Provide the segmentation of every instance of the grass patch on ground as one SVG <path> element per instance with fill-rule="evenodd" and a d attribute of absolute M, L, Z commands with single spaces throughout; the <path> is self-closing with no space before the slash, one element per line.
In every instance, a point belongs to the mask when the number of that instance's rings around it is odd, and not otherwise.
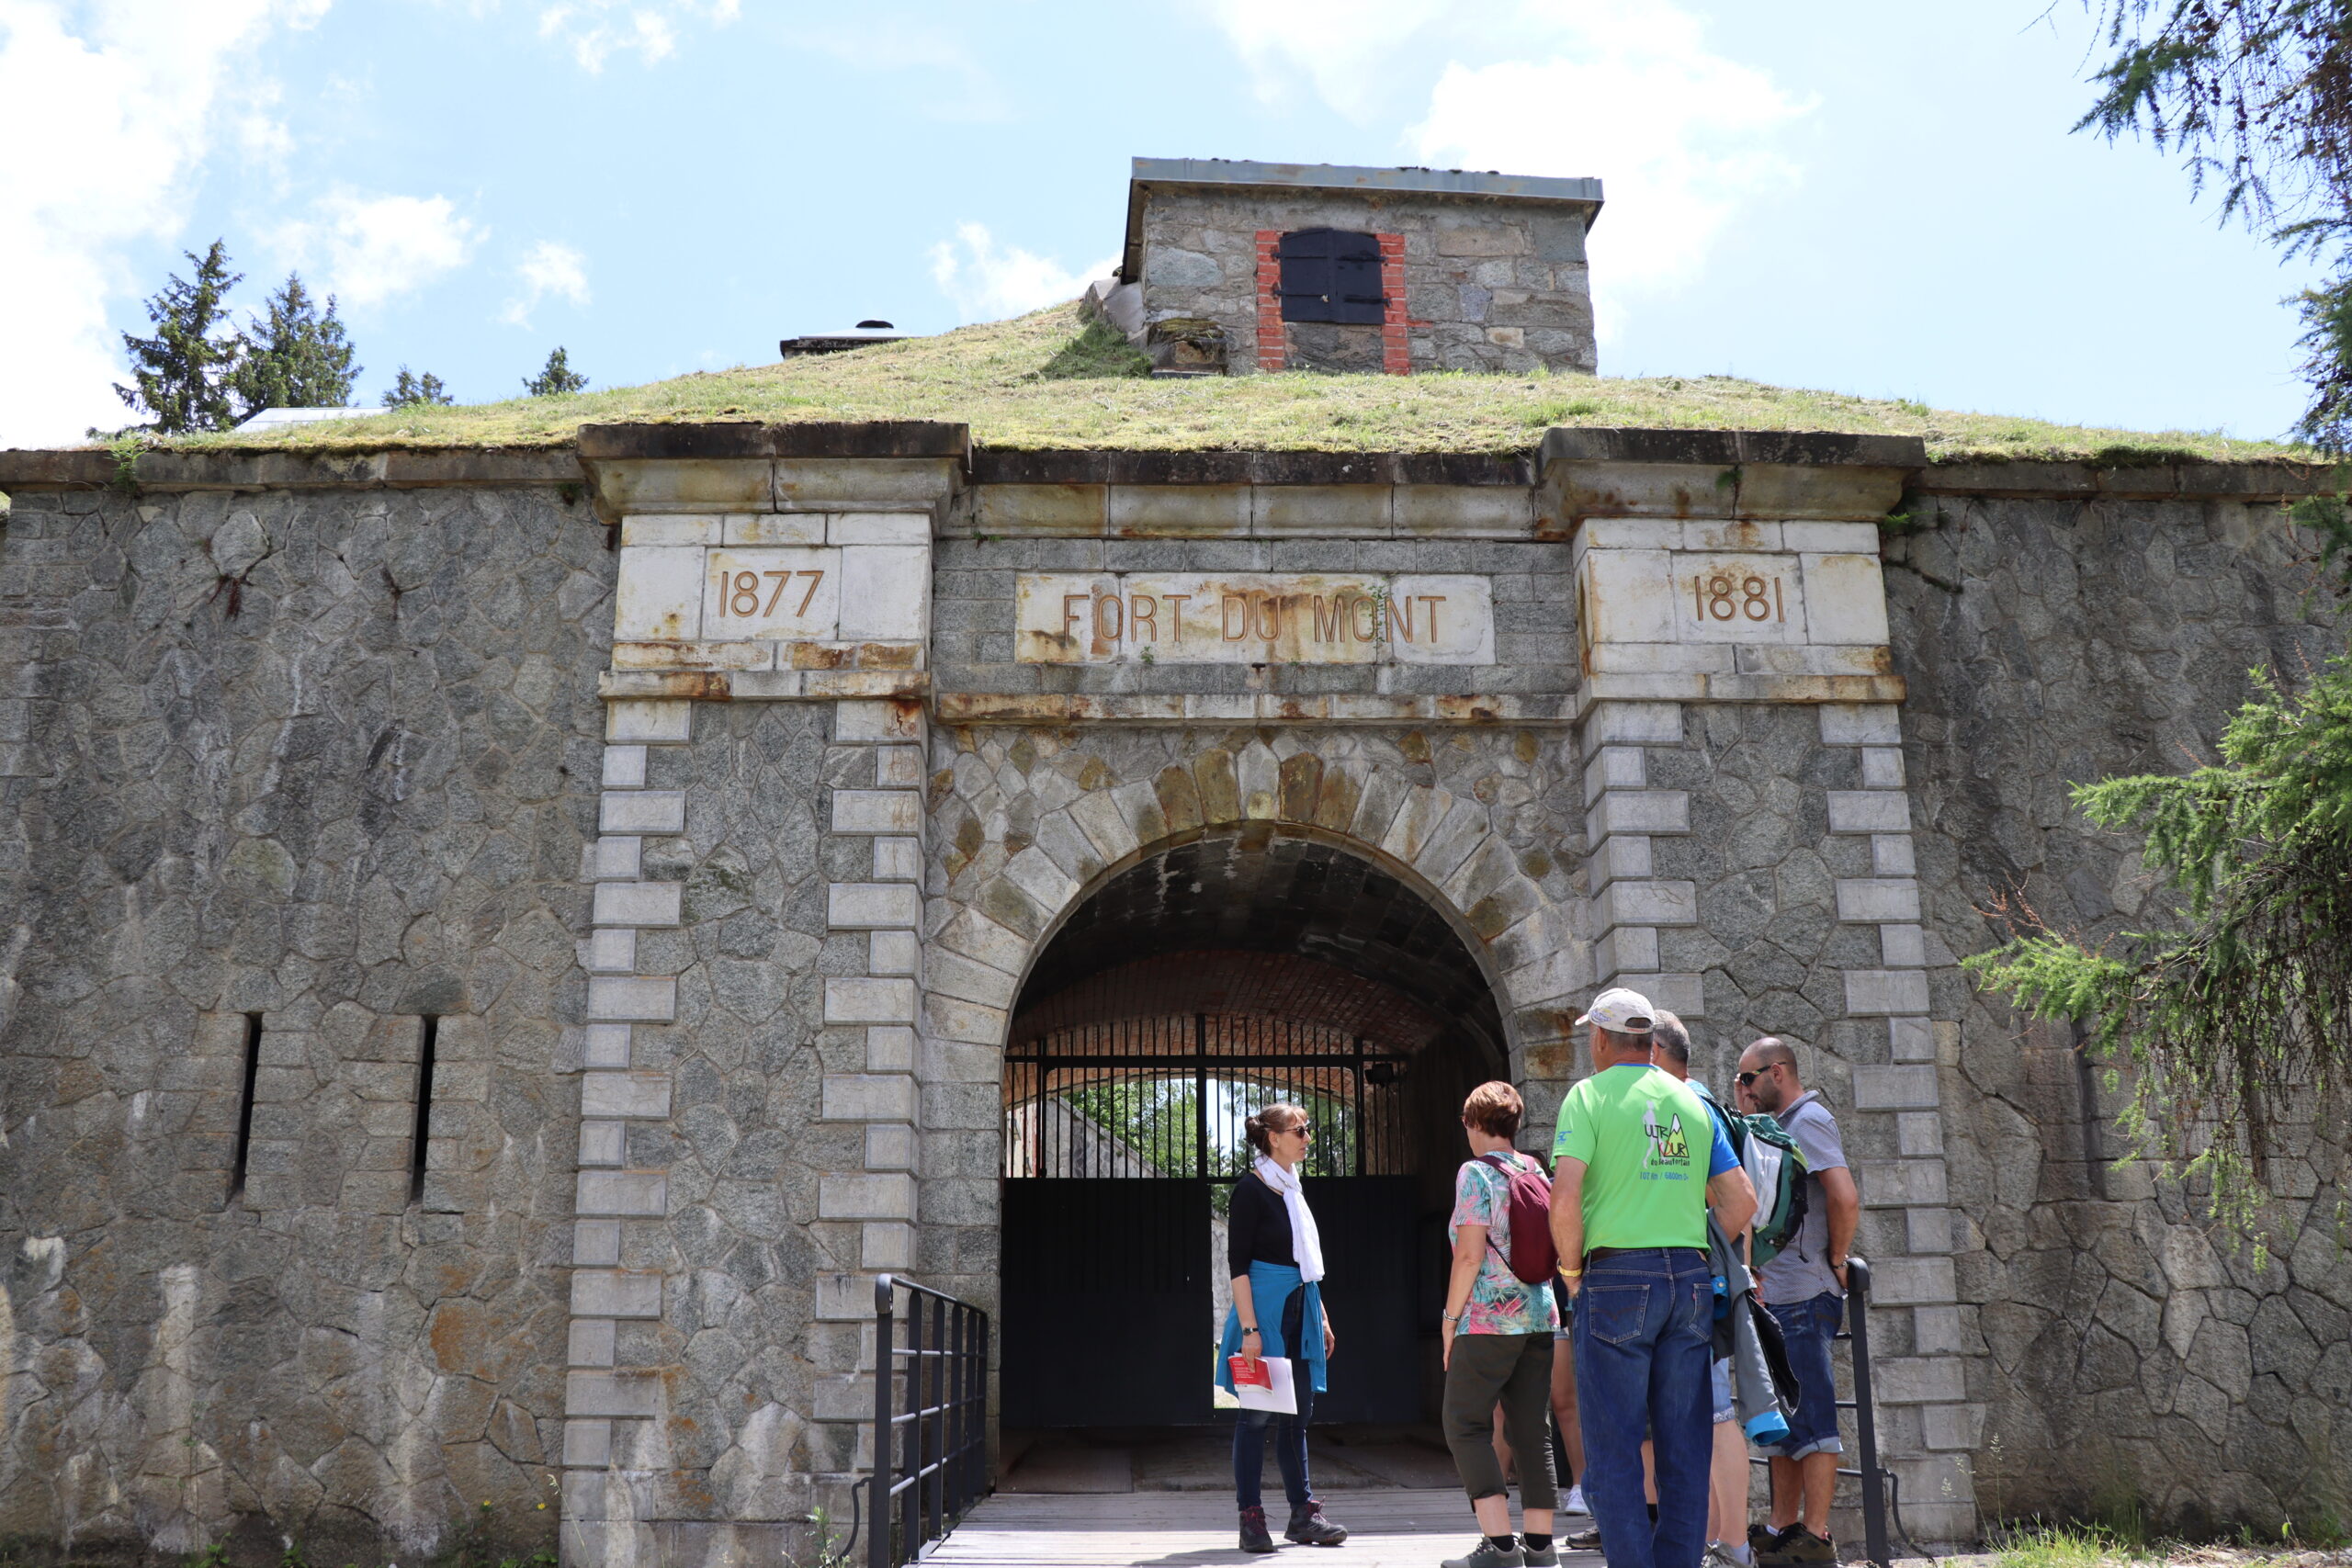
<path fill-rule="evenodd" d="M 1988 1568 L 2132 1568 L 2136 1565 L 2162 1564 L 2168 1568 L 2334 1568 L 2352 1561 L 2344 1531 L 2330 1519 L 2301 1527 L 2283 1526 L 2276 1537 L 2265 1538 L 2244 1527 L 2234 1536 L 2194 1544 L 2155 1534 L 2136 1513 L 2118 1525 L 2095 1522 L 2061 1524 L 2020 1523 L 1996 1528 L 1987 1534 L 1985 1555 L 1969 1560 Z"/>
<path fill-rule="evenodd" d="M 2132 1543 L 2111 1530 L 2096 1526 L 2060 1525 L 2015 1528 L 1998 1532 L 1987 1541 L 1994 1568 L 2112 1568 L 2117 1563 L 2162 1561 L 2162 1550 L 2151 1543 Z"/>
<path fill-rule="evenodd" d="M 324 422 L 253 436 L 223 433 L 156 443 L 178 449 L 377 450 L 395 446 L 565 446 L 582 423 L 927 419 L 967 422 L 978 444 L 1010 449 L 1076 448 L 1521 452 L 1554 425 L 1817 431 L 1921 435 L 1933 459 L 2147 461 L 2310 458 L 2301 448 L 2200 433 L 2135 433 L 1932 409 L 1920 402 L 1786 389 L 1724 376 L 1631 378 L 1445 373 L 1405 377 L 1294 373 L 1182 379 L 1144 378 L 1068 304 L 1002 321 L 831 355 L 570 395 L 460 406 L 417 406 L 367 419 Z"/>

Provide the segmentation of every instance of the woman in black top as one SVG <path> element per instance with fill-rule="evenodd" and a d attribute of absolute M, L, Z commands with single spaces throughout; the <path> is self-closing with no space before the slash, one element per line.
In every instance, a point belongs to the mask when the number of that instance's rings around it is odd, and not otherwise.
<path fill-rule="evenodd" d="M 1324 1368 L 1336 1341 L 1322 1314 L 1319 1282 L 1323 1273 L 1319 1237 L 1295 1173 L 1312 1135 L 1306 1115 L 1297 1106 L 1276 1102 L 1248 1119 L 1247 1136 L 1258 1154 L 1253 1171 L 1235 1182 L 1228 1214 L 1228 1262 L 1235 1304 L 1226 1325 L 1217 1380 L 1230 1393 L 1235 1387 L 1230 1359 L 1280 1357 L 1290 1360 L 1296 1409 L 1293 1416 L 1244 1408 L 1238 1415 L 1233 1452 L 1242 1551 L 1263 1553 L 1275 1550 L 1261 1506 L 1261 1483 L 1267 1427 L 1275 1426 L 1277 1458 L 1292 1513 L 1284 1538 L 1302 1544 L 1338 1545 L 1349 1533 L 1325 1517 L 1308 1483 L 1306 1437 L 1314 1393 L 1325 1386 Z"/>

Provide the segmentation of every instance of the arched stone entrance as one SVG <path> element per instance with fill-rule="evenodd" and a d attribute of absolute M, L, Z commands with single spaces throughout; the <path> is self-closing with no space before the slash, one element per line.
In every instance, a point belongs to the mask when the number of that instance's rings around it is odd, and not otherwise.
<path fill-rule="evenodd" d="M 1143 850 L 1080 895 L 1039 949 L 1012 1010 L 1005 1055 L 1001 1408 L 1006 1427 L 1133 1428 L 1211 1423 L 1213 1337 L 1227 1298 L 1222 1222 L 1230 1183 L 1249 1168 L 1243 1118 L 1275 1098 L 1305 1106 L 1317 1135 L 1306 1168 L 1324 1239 L 1333 1326 L 1346 1347 L 1318 1418 L 1396 1426 L 1427 1418 L 1434 1354 L 1426 1263 L 1444 1217 L 1459 1142 L 1453 1113 L 1469 1085 L 1509 1070 L 1505 1028 L 1491 982 L 1442 895 L 1374 848 L 1309 825 L 1257 820 L 1192 831 Z"/>

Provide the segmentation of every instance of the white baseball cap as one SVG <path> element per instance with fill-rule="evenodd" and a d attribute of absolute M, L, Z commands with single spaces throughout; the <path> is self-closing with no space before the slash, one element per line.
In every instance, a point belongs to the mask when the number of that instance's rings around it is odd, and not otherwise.
<path fill-rule="evenodd" d="M 1635 1033 L 1647 1032 L 1652 1027 L 1654 1015 L 1649 1000 L 1638 993 L 1624 987 L 1613 987 L 1601 992 L 1585 1014 L 1574 1021 L 1579 1026 L 1593 1022 L 1618 1032 Z"/>

